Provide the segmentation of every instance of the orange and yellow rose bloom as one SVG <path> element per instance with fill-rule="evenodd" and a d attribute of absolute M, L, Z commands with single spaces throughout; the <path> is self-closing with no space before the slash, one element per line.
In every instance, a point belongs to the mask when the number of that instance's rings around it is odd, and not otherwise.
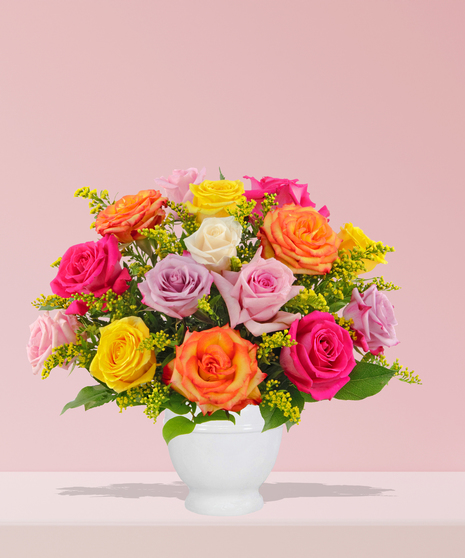
<path fill-rule="evenodd" d="M 165 214 L 163 208 L 166 204 L 167 198 L 162 196 L 158 190 L 141 190 L 137 195 L 127 195 L 106 208 L 98 214 L 95 225 L 96 233 L 103 235 L 112 234 L 122 243 L 127 243 L 145 238 L 137 232 L 138 229 L 149 228 L 153 228 L 158 225 L 163 221 Z"/>
<path fill-rule="evenodd" d="M 322 275 L 329 272 L 333 262 L 338 258 L 338 250 L 341 240 L 329 225 L 327 219 L 311 207 L 303 207 L 292 204 L 288 204 L 267 214 L 258 235 L 263 245 L 263 258 L 275 258 L 286 265 L 296 274 Z"/>
<path fill-rule="evenodd" d="M 156 369 L 156 359 L 154 351 L 150 350 L 139 351 L 137 349 L 141 341 L 150 337 L 150 331 L 141 318 L 130 316 L 115 321 L 104 327 L 100 328 L 101 335 L 96 354 L 90 366 L 90 373 L 96 378 L 118 393 L 152 380 Z"/>
<path fill-rule="evenodd" d="M 198 404 L 204 415 L 213 413 L 218 410 L 239 411 L 250 404 L 258 405 L 261 401 L 261 395 L 258 386 L 266 376 L 258 367 L 256 356 L 257 346 L 242 338 L 240 333 L 227 325 L 200 332 L 187 333 L 182 345 L 176 347 L 176 357 L 163 370 L 163 381 L 189 400 Z"/>
<path fill-rule="evenodd" d="M 352 223 L 346 223 L 340 230 L 338 236 L 342 241 L 339 248 L 341 250 L 350 251 L 357 247 L 362 248 L 360 249 L 365 250 L 375 242 L 366 236 L 362 229 L 353 225 Z M 376 265 L 380 263 L 387 264 L 387 261 L 383 255 L 379 254 L 374 256 L 374 260 L 364 258 L 363 262 L 365 265 L 365 270 L 358 273 L 362 273 L 372 271 Z"/>
<path fill-rule="evenodd" d="M 225 208 L 233 209 L 237 202 L 244 194 L 244 184 L 240 181 L 221 180 L 215 181 L 205 180 L 199 184 L 190 184 L 189 187 L 194 196 L 192 203 L 188 201 L 185 204 L 189 213 L 196 214 L 198 222 L 207 217 L 227 217 L 230 215 Z"/>

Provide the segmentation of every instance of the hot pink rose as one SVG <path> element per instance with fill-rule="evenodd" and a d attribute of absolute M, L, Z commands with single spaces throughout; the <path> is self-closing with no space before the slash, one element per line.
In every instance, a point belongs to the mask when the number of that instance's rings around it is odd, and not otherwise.
<path fill-rule="evenodd" d="M 68 298 L 77 293 L 88 294 L 92 293 L 99 298 L 111 288 L 116 294 L 122 294 L 130 287 L 126 284 L 131 278 L 127 269 L 120 265 L 121 256 L 116 238 L 112 235 L 107 235 L 96 242 L 87 242 L 70 247 L 64 254 L 60 263 L 57 276 L 51 283 L 52 292 L 62 297 Z M 74 301 L 67 310 L 66 314 L 85 314 L 87 307 L 83 302 Z"/>
<path fill-rule="evenodd" d="M 47 311 L 40 315 L 30 327 L 30 338 L 27 347 L 27 354 L 29 361 L 32 366 L 34 374 L 37 374 L 42 370 L 45 360 L 51 355 L 54 348 L 67 343 L 72 343 L 76 341 L 76 330 L 81 326 L 74 316 L 67 316 L 63 310 L 58 310 L 56 314 L 52 317 Z M 70 363 L 66 363 L 62 368 L 67 369 Z"/>
<path fill-rule="evenodd" d="M 297 184 L 298 179 L 293 180 L 274 178 L 266 176 L 259 181 L 253 177 L 245 176 L 242 178 L 250 179 L 252 189 L 244 192 L 248 200 L 256 200 L 257 204 L 254 209 L 254 212 L 261 214 L 261 205 L 264 199 L 265 194 L 277 194 L 275 201 L 278 203 L 278 207 L 282 207 L 287 204 L 293 204 L 305 207 L 310 206 L 314 208 L 317 205 L 311 201 L 307 190 L 308 184 Z M 329 218 L 329 211 L 325 205 L 319 211 L 324 217 Z"/>
<path fill-rule="evenodd" d="M 289 335 L 299 343 L 291 347 L 283 347 L 281 351 L 280 362 L 285 374 L 297 387 L 301 391 L 309 394 L 316 400 L 331 399 L 349 380 L 349 375 L 356 363 L 353 354 L 353 343 L 348 331 L 336 324 L 333 316 L 327 312 L 314 311 L 290 326 Z"/>
<path fill-rule="evenodd" d="M 372 285 L 365 292 L 361 293 L 355 287 L 352 292 L 351 301 L 343 311 L 344 318 L 353 320 L 353 328 L 358 334 L 358 338 L 355 344 L 363 348 L 364 351 L 370 351 L 374 356 L 384 351 L 383 346 L 390 347 L 394 346 L 398 344 L 394 327 L 397 323 L 392 305 L 384 293 L 378 291 L 376 285 Z"/>
<path fill-rule="evenodd" d="M 182 256 L 172 254 L 168 255 L 145 274 L 145 280 L 137 286 L 143 295 L 143 303 L 152 308 L 169 316 L 180 319 L 194 314 L 198 307 L 199 298 L 209 294 L 213 278 L 210 272 L 202 265 L 198 263 L 187 252 Z"/>
<path fill-rule="evenodd" d="M 235 328 L 239 324 L 244 323 L 245 327 L 255 336 L 288 328 L 294 321 L 300 319 L 300 314 L 293 314 L 279 310 L 283 305 L 298 294 L 304 287 L 300 286 L 292 286 L 295 277 L 289 268 L 274 258 L 265 259 L 261 258 L 262 249 L 260 246 L 251 262 L 243 266 L 240 272 L 223 271 L 223 275 L 213 272 L 214 281 L 228 308 L 231 328 Z"/>
<path fill-rule="evenodd" d="M 195 168 L 189 168 L 186 170 L 174 170 L 168 178 L 162 177 L 155 179 L 156 186 L 164 188 L 167 196 L 170 200 L 176 203 L 183 203 L 187 201 L 192 202 L 194 196 L 189 188 L 189 184 L 199 184 L 204 180 L 206 173 L 206 169 L 202 168 L 200 172 Z"/>

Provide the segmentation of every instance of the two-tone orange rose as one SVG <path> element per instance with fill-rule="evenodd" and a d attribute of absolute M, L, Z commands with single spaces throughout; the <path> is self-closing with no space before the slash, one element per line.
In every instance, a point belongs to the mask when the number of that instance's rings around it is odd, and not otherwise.
<path fill-rule="evenodd" d="M 163 368 L 163 381 L 189 400 L 198 404 L 204 415 L 223 409 L 229 411 L 239 411 L 250 404 L 258 405 L 261 401 L 261 395 L 258 386 L 266 376 L 258 367 L 256 356 L 257 346 L 241 337 L 240 333 L 228 326 L 216 327 L 206 331 L 187 333 L 182 345 L 176 347 L 176 358 Z"/>
<path fill-rule="evenodd" d="M 120 243 L 129 243 L 135 240 L 139 240 L 145 238 L 136 231 L 145 228 L 150 229 L 161 223 L 165 217 L 165 213 L 162 207 L 166 206 L 167 198 L 162 196 L 158 190 L 141 190 L 135 195 L 127 195 L 106 208 L 98 214 L 95 226 L 97 233 L 103 235 L 113 234 Z"/>
<path fill-rule="evenodd" d="M 329 272 L 333 262 L 338 258 L 338 250 L 341 240 L 329 225 L 327 218 L 311 207 L 302 207 L 293 204 L 289 204 L 268 213 L 257 236 L 261 241 L 264 258 L 275 258 L 289 267 L 294 274 L 322 275 Z"/>

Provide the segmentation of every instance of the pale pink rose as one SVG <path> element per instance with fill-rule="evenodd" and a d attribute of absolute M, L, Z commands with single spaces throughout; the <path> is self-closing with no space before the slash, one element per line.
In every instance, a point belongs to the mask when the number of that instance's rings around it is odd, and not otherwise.
<path fill-rule="evenodd" d="M 81 326 L 74 315 L 67 315 L 61 308 L 53 317 L 47 311 L 40 315 L 33 324 L 30 325 L 30 338 L 27 347 L 27 353 L 29 361 L 32 366 L 34 374 L 38 374 L 41 370 L 46 359 L 51 355 L 54 348 L 68 343 L 72 343 L 76 341 L 76 330 Z M 65 369 L 69 368 L 70 363 L 66 363 L 63 367 Z"/>
<path fill-rule="evenodd" d="M 288 328 L 295 320 L 300 319 L 300 315 L 279 310 L 283 305 L 298 294 L 305 287 L 301 286 L 292 286 L 295 277 L 289 268 L 274 258 L 265 259 L 261 258 L 262 249 L 260 246 L 251 262 L 243 266 L 240 272 L 224 271 L 222 275 L 213 272 L 214 281 L 228 308 L 231 328 L 233 328 L 242 323 L 255 336 Z"/>
<path fill-rule="evenodd" d="M 199 172 L 196 168 L 189 168 L 186 170 L 175 169 L 168 178 L 162 177 L 155 179 L 157 186 L 165 189 L 166 195 L 169 199 L 175 203 L 184 203 L 188 201 L 192 202 L 194 196 L 189 188 L 189 184 L 200 184 L 204 180 L 206 173 L 206 169 L 202 168 Z"/>
<path fill-rule="evenodd" d="M 358 338 L 355 344 L 363 348 L 364 351 L 369 351 L 375 355 L 383 352 L 383 346 L 390 347 L 394 346 L 398 344 L 394 327 L 397 323 L 392 305 L 384 293 L 378 291 L 376 285 L 372 285 L 365 292 L 361 293 L 355 287 L 352 292 L 351 301 L 343 312 L 344 318 L 353 320 L 353 328 L 358 334 Z"/>

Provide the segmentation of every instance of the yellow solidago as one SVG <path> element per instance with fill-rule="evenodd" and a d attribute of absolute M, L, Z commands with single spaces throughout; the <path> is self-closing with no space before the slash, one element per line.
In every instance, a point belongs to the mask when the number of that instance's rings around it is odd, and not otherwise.
<path fill-rule="evenodd" d="M 276 389 L 279 383 L 275 380 L 269 380 L 267 383 L 262 399 L 262 403 L 266 404 L 272 408 L 278 408 L 289 421 L 298 424 L 300 421 L 300 412 L 298 406 L 292 406 L 292 401 L 291 394 L 285 390 L 278 390 Z"/>
<path fill-rule="evenodd" d="M 421 380 L 418 375 L 415 375 L 414 370 L 410 371 L 407 367 L 405 369 L 399 362 L 397 358 L 391 366 L 384 355 L 385 354 L 372 355 L 371 353 L 367 353 L 362 357 L 362 362 L 367 362 L 374 363 L 394 371 L 394 376 L 398 377 L 398 379 L 407 383 L 413 384 L 417 384 L 422 385 Z"/>
<path fill-rule="evenodd" d="M 188 236 L 189 236 L 196 232 L 200 225 L 197 221 L 195 215 L 189 213 L 186 207 L 186 205 L 181 203 L 177 204 L 171 201 L 167 201 L 167 206 L 171 209 L 177 214 L 177 218 L 181 223 L 182 227 Z"/>
<path fill-rule="evenodd" d="M 209 304 L 210 296 L 208 295 L 204 295 L 203 297 L 198 300 L 198 310 L 209 316 L 214 320 L 219 322 L 219 318 L 218 316 L 211 307 L 210 302 Z"/>
<path fill-rule="evenodd" d="M 57 295 L 52 295 L 46 296 L 42 294 L 36 300 L 31 303 L 34 307 L 40 310 L 44 310 L 63 309 L 67 309 L 70 305 L 72 301 L 69 299 L 60 297 Z"/>
<path fill-rule="evenodd" d="M 296 345 L 297 341 L 293 340 L 290 335 L 288 329 L 283 331 L 279 331 L 270 336 L 265 333 L 262 336 L 262 341 L 259 345 L 257 352 L 257 360 L 265 362 L 269 360 L 273 360 L 276 356 L 272 353 L 273 349 L 285 347 L 290 347 Z"/>
<path fill-rule="evenodd" d="M 386 252 L 394 251 L 392 247 L 385 246 L 380 242 L 375 242 L 368 238 L 362 230 L 351 223 L 346 223 L 341 229 L 337 236 L 342 240 L 339 251 L 351 252 L 356 247 L 364 251 L 366 256 L 363 260 L 364 268 L 360 273 L 372 271 L 378 263 L 387 264 L 387 262 L 384 256 Z"/>
<path fill-rule="evenodd" d="M 170 388 L 157 380 L 153 380 L 145 384 L 134 387 L 117 396 L 116 402 L 119 407 L 121 412 L 129 407 L 141 405 L 145 405 L 144 414 L 155 422 L 161 411 L 162 405 L 167 401 Z"/>
<path fill-rule="evenodd" d="M 106 189 L 101 191 L 99 195 L 96 189 L 91 190 L 89 187 L 78 188 L 74 194 L 74 197 L 79 197 L 84 198 L 89 200 L 90 214 L 95 216 L 107 207 L 111 202 L 108 191 Z M 92 224 L 90 228 L 93 228 Z"/>
<path fill-rule="evenodd" d="M 236 220 L 240 223 L 243 228 L 246 224 L 246 220 L 253 211 L 256 205 L 256 200 L 250 200 L 249 202 L 245 196 L 241 196 L 237 201 L 236 204 L 226 208 L 226 212 L 230 215 L 234 216 Z"/>
<path fill-rule="evenodd" d="M 152 241 L 152 245 L 154 248 L 154 252 L 160 260 L 170 254 L 175 254 L 182 255 L 183 251 L 183 247 L 180 241 L 174 232 L 170 232 L 164 228 L 166 224 L 164 223 L 161 225 L 157 225 L 151 229 L 142 229 L 138 230 L 139 233 Z"/>
<path fill-rule="evenodd" d="M 310 288 L 305 288 L 295 297 L 288 302 L 285 306 L 290 310 L 295 310 L 305 315 L 308 314 L 314 310 L 318 310 L 324 312 L 329 312 L 329 307 L 323 294 L 316 294 L 314 290 Z"/>
<path fill-rule="evenodd" d="M 155 350 L 156 352 L 160 352 L 164 350 L 167 346 L 174 346 L 175 342 L 165 331 L 159 331 L 155 333 L 151 333 L 149 337 L 141 341 L 137 349 L 137 350 L 141 351 L 148 350 Z"/>
<path fill-rule="evenodd" d="M 335 319 L 336 324 L 337 324 L 344 329 L 346 329 L 349 333 L 351 337 L 354 341 L 357 339 L 357 333 L 353 330 L 351 326 L 354 324 L 353 319 L 348 320 L 343 317 L 339 316 L 335 313 L 331 313 Z"/>

